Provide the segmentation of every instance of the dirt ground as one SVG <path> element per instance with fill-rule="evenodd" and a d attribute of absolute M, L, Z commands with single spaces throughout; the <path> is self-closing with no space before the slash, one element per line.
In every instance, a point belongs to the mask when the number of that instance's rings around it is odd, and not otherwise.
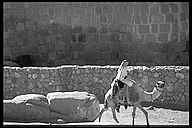
<path fill-rule="evenodd" d="M 149 118 L 149 121 L 150 125 L 189 125 L 189 111 L 180 111 L 168 109 L 160 108 L 154 108 L 154 110 L 147 110 Z M 131 125 L 132 123 L 132 107 L 128 107 L 128 108 L 126 111 L 123 106 L 121 106 L 120 111 L 120 113 L 116 113 L 117 115 L 117 117 L 120 123 L 119 124 L 114 121 L 112 115 L 111 109 L 108 109 L 110 110 L 104 112 L 100 123 L 97 118 L 94 122 L 76 123 L 58 124 L 61 125 Z M 146 120 L 145 116 L 141 111 L 141 110 L 137 108 L 136 112 L 135 121 L 135 125 L 146 125 Z M 4 122 L 4 125 L 47 125 L 49 124 L 41 123 L 22 123 L 8 122 Z M 103 107 L 103 104 L 100 104 L 101 108 Z M 147 109 L 149 107 L 144 107 L 144 109 Z M 56 125 L 58 125 L 57 123 Z"/>

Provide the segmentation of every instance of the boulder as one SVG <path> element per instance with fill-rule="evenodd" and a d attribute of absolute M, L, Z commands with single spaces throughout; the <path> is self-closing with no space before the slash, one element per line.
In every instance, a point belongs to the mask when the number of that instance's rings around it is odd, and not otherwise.
<path fill-rule="evenodd" d="M 47 99 L 46 96 L 39 94 L 25 94 L 27 95 L 23 95 L 17 96 L 11 100 L 13 100 L 13 102 L 18 103 L 22 102 L 23 104 L 25 102 L 33 104 L 39 106 L 47 108 L 49 108 L 49 104 Z"/>
<path fill-rule="evenodd" d="M 60 114 L 60 115 L 53 117 L 53 115 L 50 116 L 53 118 L 57 118 L 57 120 L 61 120 L 68 123 L 71 122 L 78 122 L 93 121 L 96 119 L 100 111 L 99 102 L 95 95 L 87 92 L 81 92 L 76 91 L 72 92 L 55 92 L 49 93 L 47 94 L 47 98 L 49 102 L 50 106 L 50 111 L 55 113 Z"/>
<path fill-rule="evenodd" d="M 37 94 L 26 94 L 28 95 L 24 95 L 16 96 L 14 99 L 10 100 L 3 100 L 4 121 L 21 122 L 36 122 L 34 121 L 43 122 L 49 122 L 49 120 L 50 114 L 48 101 L 45 96 Z"/>

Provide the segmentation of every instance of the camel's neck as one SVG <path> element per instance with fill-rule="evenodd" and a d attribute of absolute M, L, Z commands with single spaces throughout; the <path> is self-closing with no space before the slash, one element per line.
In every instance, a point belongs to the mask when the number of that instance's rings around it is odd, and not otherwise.
<path fill-rule="evenodd" d="M 127 70 L 126 72 L 125 67 L 127 66 L 128 62 L 122 62 L 119 67 L 116 77 L 116 79 L 120 79 L 121 77 L 126 75 L 127 74 Z"/>
<path fill-rule="evenodd" d="M 161 91 L 156 88 L 154 88 L 152 92 L 148 92 L 143 90 L 144 91 L 143 96 L 144 100 L 143 98 L 143 101 L 149 101 L 149 102 L 154 100 L 158 98 L 162 93 Z"/>

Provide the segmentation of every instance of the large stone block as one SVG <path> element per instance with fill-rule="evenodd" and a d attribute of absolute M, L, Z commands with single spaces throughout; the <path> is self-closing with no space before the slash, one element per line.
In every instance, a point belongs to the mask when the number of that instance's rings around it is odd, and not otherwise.
<path fill-rule="evenodd" d="M 4 31 L 3 34 L 4 41 L 6 38 L 7 40 L 9 36 L 9 32 Z"/>
<path fill-rule="evenodd" d="M 189 41 L 189 36 L 189 32 L 187 32 L 186 35 L 186 40 Z M 187 47 L 189 48 L 189 42 L 188 43 Z"/>
<path fill-rule="evenodd" d="M 156 36 L 153 34 L 146 34 L 145 37 L 144 41 L 147 42 L 151 42 L 155 43 L 156 41 Z"/>
<path fill-rule="evenodd" d="M 108 26 L 109 33 L 110 32 L 119 32 L 120 30 L 119 25 L 115 24 L 112 24 Z"/>
<path fill-rule="evenodd" d="M 161 3 L 160 8 L 162 14 L 166 14 L 169 13 L 169 5 L 167 4 L 162 4 Z"/>
<path fill-rule="evenodd" d="M 189 14 L 189 2 L 184 2 L 180 4 L 181 10 L 183 12 L 187 14 Z"/>
<path fill-rule="evenodd" d="M 113 19 L 113 15 L 112 14 L 108 14 L 107 17 L 107 24 L 112 24 Z"/>
<path fill-rule="evenodd" d="M 133 10 L 134 16 L 137 16 L 135 15 L 139 16 L 140 10 L 140 5 L 139 4 L 135 4 L 134 6 L 133 4 L 133 8 L 134 12 Z"/>
<path fill-rule="evenodd" d="M 143 16 L 148 16 L 149 14 L 149 5 L 145 4 L 142 3 L 140 6 L 140 15 Z"/>
<path fill-rule="evenodd" d="M 118 24 L 119 32 L 127 32 L 127 24 L 120 24 L 119 26 Z"/>
<path fill-rule="evenodd" d="M 99 32 L 102 33 L 106 33 L 110 30 L 109 29 L 107 26 L 103 25 L 101 27 L 100 25 Z"/>
<path fill-rule="evenodd" d="M 178 40 L 178 33 L 171 33 L 170 40 L 173 41 L 177 42 Z"/>
<path fill-rule="evenodd" d="M 150 32 L 149 27 L 149 25 L 139 25 L 138 27 L 139 31 L 138 29 L 139 33 L 149 33 Z"/>
<path fill-rule="evenodd" d="M 26 29 L 30 29 L 33 30 L 35 26 L 34 27 L 34 23 L 31 21 L 26 21 L 25 24 Z"/>
<path fill-rule="evenodd" d="M 111 5 L 104 5 L 103 9 L 103 13 L 112 13 L 112 11 L 113 9 Z"/>
<path fill-rule="evenodd" d="M 159 65 L 164 64 L 167 62 L 166 55 L 159 52 L 158 54 L 158 51 L 155 55 L 154 59 L 155 65 Z M 159 78 L 159 77 L 158 76 L 158 78 Z"/>
<path fill-rule="evenodd" d="M 85 92 L 80 92 L 77 91 L 73 92 L 57 92 L 49 93 L 47 94 L 47 98 L 50 104 L 50 110 L 54 112 L 62 114 L 62 115 L 68 117 L 66 118 L 60 118 L 62 119 L 66 122 L 75 122 L 90 121 L 94 121 L 97 117 L 99 113 L 100 109 L 99 106 L 99 102 L 95 95 Z"/>
<path fill-rule="evenodd" d="M 189 31 L 189 27 L 188 22 L 182 22 L 181 25 L 181 32 L 188 32 Z"/>
<path fill-rule="evenodd" d="M 130 33 L 134 32 L 134 26 L 132 25 L 127 25 L 127 32 L 131 32 Z"/>
<path fill-rule="evenodd" d="M 161 33 L 159 34 L 158 35 L 158 40 L 161 42 L 167 42 L 168 40 L 168 33 Z"/>
<path fill-rule="evenodd" d="M 169 33 L 170 31 L 170 24 L 160 24 L 159 27 L 159 32 L 164 32 Z"/>
<path fill-rule="evenodd" d="M 134 37 L 132 33 L 131 32 L 127 32 L 127 41 L 132 42 L 134 39 Z"/>
<path fill-rule="evenodd" d="M 150 9 L 150 15 L 154 15 L 159 14 L 159 5 L 157 4 L 155 5 L 153 5 Z"/>
<path fill-rule="evenodd" d="M 92 34 L 87 34 L 87 41 L 89 42 L 93 42 L 98 40 L 98 35 L 94 33 Z"/>
<path fill-rule="evenodd" d="M 126 20 L 128 24 L 131 24 L 133 15 L 133 6 L 127 6 L 127 13 L 128 13 L 126 17 Z"/>
<path fill-rule="evenodd" d="M 179 32 L 179 25 L 177 24 L 172 24 L 172 28 L 171 26 L 172 30 L 172 32 L 175 32 L 173 33 L 178 32 Z"/>
<path fill-rule="evenodd" d="M 108 41 L 110 40 L 110 35 L 108 34 L 103 33 L 99 35 L 99 41 L 105 41 L 103 42 Z"/>
<path fill-rule="evenodd" d="M 189 15 L 187 13 L 183 12 L 181 12 L 180 15 L 180 21 L 187 21 L 185 20 L 189 19 Z"/>
<path fill-rule="evenodd" d="M 154 33 L 158 33 L 158 24 L 151 24 L 151 32 Z"/>
<path fill-rule="evenodd" d="M 151 23 L 164 23 L 164 16 L 160 14 L 156 14 L 158 15 L 152 15 L 151 18 Z"/>
<path fill-rule="evenodd" d="M 165 15 L 165 22 L 168 23 L 177 23 L 178 21 L 177 20 L 177 16 L 176 18 L 173 14 L 169 13 Z"/>
<path fill-rule="evenodd" d="M 132 20 L 132 24 L 141 24 L 140 16 L 138 15 L 134 15 Z"/>
<path fill-rule="evenodd" d="M 188 40 L 186 32 L 180 32 L 180 41 L 184 41 Z"/>
<path fill-rule="evenodd" d="M 115 42 L 115 41 L 119 41 L 120 37 L 119 33 L 111 33 L 110 36 L 110 41 Z"/>
<path fill-rule="evenodd" d="M 85 33 L 96 33 L 97 32 L 97 28 L 96 27 L 88 26 L 85 31 L 87 32 Z"/>
<path fill-rule="evenodd" d="M 178 13 L 178 5 L 176 4 L 170 4 L 169 7 L 170 5 L 170 9 L 172 13 Z"/>
<path fill-rule="evenodd" d="M 76 27 L 72 28 L 72 33 L 81 33 L 83 28 L 81 27 L 83 26 L 74 26 Z"/>
<path fill-rule="evenodd" d="M 102 8 L 100 6 L 96 6 L 95 9 L 96 15 L 100 15 L 102 12 Z"/>
<path fill-rule="evenodd" d="M 149 16 L 145 15 L 141 15 L 140 19 L 141 21 L 141 23 L 146 24 L 148 24 L 149 20 L 148 22 L 149 19 Z"/>
<path fill-rule="evenodd" d="M 107 17 L 105 15 L 101 15 L 100 18 L 100 22 L 103 23 L 107 23 Z"/>
<path fill-rule="evenodd" d="M 16 27 L 16 30 L 19 31 L 23 31 L 24 29 L 24 23 L 18 23 Z"/>
<path fill-rule="evenodd" d="M 36 121 L 41 122 L 49 122 L 49 118 L 50 114 L 49 108 L 48 101 L 45 96 L 37 94 L 26 94 L 28 95 L 24 95 L 18 96 L 11 100 L 4 100 L 3 103 L 4 110 L 3 108 L 4 114 L 3 112 L 4 120 L 5 121 L 22 122 L 32 122 Z"/>

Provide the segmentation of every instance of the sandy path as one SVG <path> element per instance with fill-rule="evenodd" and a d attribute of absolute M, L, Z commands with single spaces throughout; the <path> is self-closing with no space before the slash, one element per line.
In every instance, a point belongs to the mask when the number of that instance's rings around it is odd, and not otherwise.
<path fill-rule="evenodd" d="M 150 125 L 189 125 L 189 112 L 187 111 L 179 111 L 168 109 L 159 108 L 155 108 L 155 110 L 147 110 L 149 115 L 149 121 Z M 131 125 L 132 121 L 132 107 L 128 107 L 128 108 L 126 111 L 123 106 L 120 109 L 120 113 L 117 113 L 117 117 L 120 123 L 118 124 L 114 121 L 112 117 L 112 113 L 110 109 L 109 110 L 104 112 L 100 123 L 98 120 L 97 118 L 94 122 L 76 123 L 58 124 L 54 124 L 57 125 Z M 135 125 L 146 125 L 146 120 L 144 114 L 138 109 L 136 110 Z M 4 122 L 4 125 L 49 125 L 45 123 L 22 123 L 8 122 Z M 103 107 L 103 105 L 100 106 Z"/>

